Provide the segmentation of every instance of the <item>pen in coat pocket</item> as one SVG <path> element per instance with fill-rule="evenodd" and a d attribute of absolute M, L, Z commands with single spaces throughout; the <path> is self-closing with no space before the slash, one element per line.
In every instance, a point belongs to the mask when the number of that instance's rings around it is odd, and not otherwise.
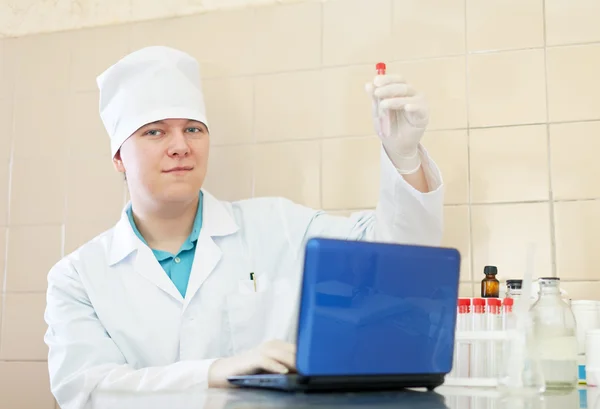
<path fill-rule="evenodd" d="M 255 274 L 256 273 L 252 272 L 250 274 L 250 280 L 253 281 L 254 288 L 254 292 L 256 292 L 257 288 L 256 289 L 257 284 Z"/>

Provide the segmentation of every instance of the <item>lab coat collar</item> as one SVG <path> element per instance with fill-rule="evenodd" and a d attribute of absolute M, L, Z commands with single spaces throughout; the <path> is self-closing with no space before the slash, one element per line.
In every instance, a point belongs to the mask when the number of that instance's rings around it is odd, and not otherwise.
<path fill-rule="evenodd" d="M 225 236 L 238 232 L 239 227 L 234 219 L 232 214 L 228 211 L 227 207 L 221 202 L 204 189 L 202 189 L 204 196 L 204 203 L 201 234 L 203 230 L 208 236 L 214 237 Z"/>
<path fill-rule="evenodd" d="M 203 203 L 202 216 L 203 224 L 201 230 L 201 234 L 213 237 L 225 236 L 236 232 L 239 228 L 232 215 L 230 214 L 225 205 L 205 190 L 201 189 L 204 195 Z M 130 203 L 128 203 L 122 213 L 120 219 L 115 226 L 113 230 L 113 235 L 109 251 L 109 265 L 112 266 L 118 263 L 135 251 L 143 247 L 147 247 L 136 235 L 130 223 L 126 210 Z"/>

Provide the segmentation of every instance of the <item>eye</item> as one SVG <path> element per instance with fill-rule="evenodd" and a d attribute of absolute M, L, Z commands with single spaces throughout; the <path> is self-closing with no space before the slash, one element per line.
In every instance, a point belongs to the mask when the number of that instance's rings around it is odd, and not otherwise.
<path fill-rule="evenodd" d="M 204 130 L 198 127 L 189 127 L 188 129 L 187 127 L 185 131 L 191 133 L 203 133 L 204 131 Z"/>
<path fill-rule="evenodd" d="M 147 131 L 142 135 L 157 136 L 159 136 L 164 133 L 160 130 L 156 129 L 152 129 Z"/>

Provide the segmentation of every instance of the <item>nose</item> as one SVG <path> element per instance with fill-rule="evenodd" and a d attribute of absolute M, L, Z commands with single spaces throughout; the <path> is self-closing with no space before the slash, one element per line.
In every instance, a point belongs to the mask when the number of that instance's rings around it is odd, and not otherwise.
<path fill-rule="evenodd" d="M 169 143 L 168 152 L 169 156 L 176 157 L 184 157 L 188 155 L 190 151 L 189 144 L 184 132 L 181 130 L 177 130 L 171 133 L 171 138 L 169 138 Z"/>

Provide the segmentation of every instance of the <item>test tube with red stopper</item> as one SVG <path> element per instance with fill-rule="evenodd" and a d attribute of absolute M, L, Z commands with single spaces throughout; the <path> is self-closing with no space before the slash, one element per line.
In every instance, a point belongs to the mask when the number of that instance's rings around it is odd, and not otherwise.
<path fill-rule="evenodd" d="M 502 330 L 502 315 L 501 300 L 498 298 L 486 298 L 488 310 L 487 311 L 487 331 L 498 331 Z M 487 358 L 486 356 L 487 365 L 486 372 L 488 377 L 492 377 L 494 378 L 498 376 L 499 359 L 501 358 L 501 348 L 502 344 L 498 341 L 489 341 L 487 347 Z"/>
<path fill-rule="evenodd" d="M 471 348 L 470 371 L 471 377 L 486 377 L 486 361 L 487 345 L 486 341 L 478 340 L 473 342 Z M 474 298 L 472 301 L 473 306 L 472 325 L 473 330 L 478 332 L 485 331 L 487 326 L 485 308 L 485 299 L 481 298 Z"/>
<path fill-rule="evenodd" d="M 380 102 L 379 98 L 376 99 L 375 110 L 377 123 L 376 127 L 378 136 L 382 137 L 389 132 L 389 118 L 386 116 L 381 114 L 379 106 Z M 386 64 L 382 62 L 376 63 L 376 71 L 378 76 L 385 75 L 386 73 Z"/>
<path fill-rule="evenodd" d="M 456 365 L 455 374 L 460 378 L 466 378 L 469 376 L 470 360 L 470 346 L 468 342 L 463 341 L 456 344 L 455 352 L 456 360 Z M 471 307 L 471 298 L 459 298 L 458 301 L 457 330 L 461 332 L 467 332 L 472 330 Z"/>

